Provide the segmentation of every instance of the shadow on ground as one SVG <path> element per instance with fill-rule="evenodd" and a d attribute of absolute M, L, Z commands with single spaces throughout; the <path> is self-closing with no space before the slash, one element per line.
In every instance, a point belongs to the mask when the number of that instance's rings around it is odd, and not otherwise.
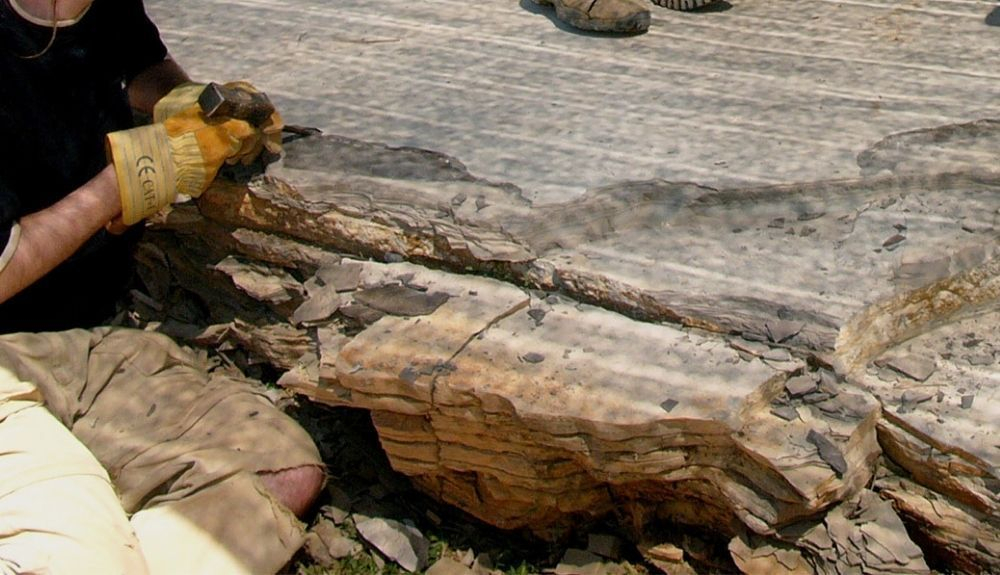
<path fill-rule="evenodd" d="M 985 21 L 986 25 L 996 27 L 1000 27 L 1000 6 L 997 6 L 986 16 Z"/>

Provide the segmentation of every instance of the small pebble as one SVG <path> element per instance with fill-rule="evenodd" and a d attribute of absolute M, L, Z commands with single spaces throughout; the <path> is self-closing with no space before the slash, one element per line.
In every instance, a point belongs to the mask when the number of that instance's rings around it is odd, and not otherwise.
<path fill-rule="evenodd" d="M 539 353 L 534 352 L 530 352 L 521 356 L 521 359 L 526 362 L 535 364 L 541 362 L 545 360 L 545 356 Z"/>

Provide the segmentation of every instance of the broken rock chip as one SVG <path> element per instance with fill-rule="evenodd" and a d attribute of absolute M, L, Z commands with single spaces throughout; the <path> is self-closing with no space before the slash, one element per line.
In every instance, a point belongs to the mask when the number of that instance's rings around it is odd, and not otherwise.
<path fill-rule="evenodd" d="M 892 503 L 883 500 L 873 491 L 864 489 L 858 495 L 832 508 L 822 520 L 790 541 L 807 552 L 818 573 L 872 573 L 925 575 L 930 573 L 920 548 L 911 540 L 903 523 L 894 510 Z"/>
<path fill-rule="evenodd" d="M 730 542 L 729 547 L 730 555 L 742 573 L 749 575 L 778 575 L 782 574 L 799 575 L 812 575 L 814 571 L 798 550 L 785 547 L 778 547 L 769 543 L 761 543 L 752 547 L 748 544 L 748 540 L 743 536 L 736 536 Z"/>
<path fill-rule="evenodd" d="M 885 240 L 881 246 L 890 251 L 891 251 L 897 248 L 907 237 L 897 233 Z"/>
<path fill-rule="evenodd" d="M 426 570 L 426 575 L 475 575 L 474 571 L 460 562 L 450 558 L 444 557 L 437 561 L 430 567 Z"/>
<path fill-rule="evenodd" d="M 597 534 L 588 534 L 588 542 L 587 551 L 609 559 L 616 560 L 620 557 L 621 553 L 622 543 L 621 539 L 613 535 Z"/>
<path fill-rule="evenodd" d="M 377 518 L 368 518 L 355 514 L 356 527 L 359 534 L 387 558 L 395 562 L 408 571 L 413 572 L 423 569 L 426 565 L 428 560 L 429 542 L 416 528 L 391 519 Z"/>
<path fill-rule="evenodd" d="M 788 379 L 785 384 L 785 388 L 791 397 L 801 397 L 814 391 L 818 388 L 818 384 L 813 377 L 806 375 L 792 377 Z"/>
<path fill-rule="evenodd" d="M 263 264 L 249 263 L 244 263 L 231 256 L 229 256 L 214 266 L 215 270 L 229 276 L 234 285 L 254 299 L 277 305 L 285 304 L 302 297 L 303 289 L 301 285 L 293 276 L 282 269 Z"/>
<path fill-rule="evenodd" d="M 519 357 L 523 360 L 528 363 L 542 363 L 545 359 L 545 355 L 535 352 L 528 352 Z"/>
<path fill-rule="evenodd" d="M 810 430 L 806 439 L 816 447 L 821 458 L 836 472 L 838 477 L 843 477 L 843 474 L 849 469 L 840 448 L 824 435 L 814 430 Z"/>
<path fill-rule="evenodd" d="M 775 406 L 771 408 L 770 412 L 780 418 L 786 421 L 790 421 L 797 420 L 799 417 L 798 411 L 795 407 L 788 405 L 782 405 L 778 406 Z"/>
<path fill-rule="evenodd" d="M 361 550 L 360 544 L 347 536 L 329 519 L 323 518 L 307 533 L 305 546 L 307 553 L 318 563 L 325 566 L 329 566 L 335 561 L 353 555 Z"/>
<path fill-rule="evenodd" d="M 323 266 L 316 271 L 316 276 L 325 286 L 332 287 L 335 291 L 340 292 L 353 291 L 359 286 L 361 273 L 363 269 L 363 265 L 356 263 L 343 262 L 335 265 Z"/>
<path fill-rule="evenodd" d="M 764 323 L 771 342 L 782 343 L 791 339 L 800 333 L 805 326 L 803 322 L 798 322 L 776 319 Z"/>
<path fill-rule="evenodd" d="M 340 314 L 346 318 L 366 327 L 376 322 L 387 314 L 381 311 L 360 303 L 350 303 L 339 308 Z"/>
<path fill-rule="evenodd" d="M 937 394 L 936 390 L 922 389 L 910 389 L 905 391 L 904 391 L 901 397 L 901 401 L 904 408 L 909 408 L 913 406 L 930 400 Z"/>
<path fill-rule="evenodd" d="M 309 290 L 309 296 L 294 312 L 290 319 L 293 324 L 298 325 L 326 320 L 338 310 L 342 303 L 341 296 L 332 288 L 319 288 Z"/>
<path fill-rule="evenodd" d="M 613 573 L 609 566 L 604 564 L 601 557 L 588 551 L 570 548 L 566 550 L 564 555 L 560 562 L 552 572 L 556 575 L 603 575 Z"/>
<path fill-rule="evenodd" d="M 355 293 L 354 297 L 356 301 L 369 307 L 391 315 L 400 316 L 420 316 L 429 314 L 449 300 L 449 295 L 442 292 L 427 293 L 401 285 L 387 285 L 371 288 L 366 288 Z"/>
<path fill-rule="evenodd" d="M 903 355 L 890 358 L 884 361 L 884 365 L 910 378 L 921 382 L 926 381 L 933 374 L 936 369 L 936 365 L 934 361 L 930 359 L 913 355 Z"/>
<path fill-rule="evenodd" d="M 639 550 L 645 560 L 657 567 L 661 571 L 670 575 L 697 575 L 697 572 L 686 562 L 684 550 L 677 546 L 669 542 L 665 542 L 654 545 L 639 543 Z"/>

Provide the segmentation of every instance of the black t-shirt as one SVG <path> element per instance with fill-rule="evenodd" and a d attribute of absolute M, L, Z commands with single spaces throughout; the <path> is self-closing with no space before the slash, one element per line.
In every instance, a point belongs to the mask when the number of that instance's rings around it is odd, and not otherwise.
<path fill-rule="evenodd" d="M 141 0 L 96 0 L 77 23 L 59 29 L 53 46 L 43 56 L 29 60 L 23 57 L 41 52 L 51 38 L 51 28 L 30 23 L 18 15 L 6 0 L 0 0 L 0 254 L 8 241 L 13 224 L 21 217 L 48 207 L 94 177 L 107 163 L 103 141 L 106 133 L 132 127 L 132 117 L 124 85 L 144 69 L 163 60 L 167 55 L 157 30 L 147 16 Z M 53 330 L 94 325 L 113 311 L 113 305 L 133 272 L 131 252 L 140 231 L 140 226 L 120 238 L 100 231 L 68 261 L 13 298 L 0 305 L 0 332 Z"/>

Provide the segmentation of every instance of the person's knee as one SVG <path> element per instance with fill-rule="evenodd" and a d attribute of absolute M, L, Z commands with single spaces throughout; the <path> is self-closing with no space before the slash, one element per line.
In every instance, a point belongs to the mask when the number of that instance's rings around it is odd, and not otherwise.
<path fill-rule="evenodd" d="M 98 462 L 69 431 L 41 406 L 33 405 L 0 419 L 0 444 L 5 448 L 0 458 L 0 573 L 4 572 L 4 565 L 17 565 L 17 572 L 146 574 L 146 563 L 125 513 L 105 471 Z"/>
<path fill-rule="evenodd" d="M 307 512 L 323 488 L 325 481 L 325 473 L 322 467 L 314 465 L 304 465 L 298 467 L 271 472 L 267 471 L 258 473 L 261 480 L 272 496 L 295 514 L 300 517 Z"/>

